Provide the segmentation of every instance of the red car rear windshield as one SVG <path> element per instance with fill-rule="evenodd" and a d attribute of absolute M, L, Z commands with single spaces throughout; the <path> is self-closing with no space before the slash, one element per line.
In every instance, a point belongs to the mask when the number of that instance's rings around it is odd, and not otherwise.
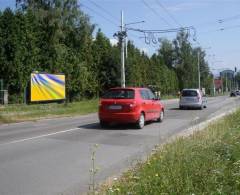
<path fill-rule="evenodd" d="M 134 99 L 135 95 L 134 90 L 130 89 L 113 89 L 111 90 L 110 90 L 102 96 L 102 98 L 107 99 Z"/>

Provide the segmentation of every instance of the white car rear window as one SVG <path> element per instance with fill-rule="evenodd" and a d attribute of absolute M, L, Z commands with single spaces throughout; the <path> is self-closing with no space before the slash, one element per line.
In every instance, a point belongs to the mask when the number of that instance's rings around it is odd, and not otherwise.
<path fill-rule="evenodd" d="M 198 95 L 197 91 L 193 90 L 183 90 L 182 92 L 182 96 L 185 97 L 194 97 Z"/>

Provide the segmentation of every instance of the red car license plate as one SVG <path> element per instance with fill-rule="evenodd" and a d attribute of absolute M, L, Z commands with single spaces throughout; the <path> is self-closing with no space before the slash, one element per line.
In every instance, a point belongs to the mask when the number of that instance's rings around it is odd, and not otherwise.
<path fill-rule="evenodd" d="M 120 105 L 110 105 L 109 108 L 111 110 L 121 110 L 122 108 L 122 106 Z"/>

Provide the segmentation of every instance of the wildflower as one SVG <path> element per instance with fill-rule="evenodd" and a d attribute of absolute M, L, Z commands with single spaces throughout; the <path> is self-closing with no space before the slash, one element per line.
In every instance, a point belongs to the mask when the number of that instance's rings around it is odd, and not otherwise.
<path fill-rule="evenodd" d="M 132 178 L 137 180 L 140 179 L 139 177 L 135 176 Z"/>
<path fill-rule="evenodd" d="M 239 165 L 240 164 L 240 160 L 237 161 L 232 164 L 236 165 Z"/>
<path fill-rule="evenodd" d="M 120 190 L 121 189 L 117 188 L 114 190 L 120 192 Z"/>
<path fill-rule="evenodd" d="M 117 181 L 119 179 L 116 177 L 112 180 Z"/>
<path fill-rule="evenodd" d="M 114 192 L 112 188 L 109 188 L 108 191 L 113 192 Z"/>
<path fill-rule="evenodd" d="M 155 173 L 155 177 L 158 177 L 160 175 L 156 174 Z"/>

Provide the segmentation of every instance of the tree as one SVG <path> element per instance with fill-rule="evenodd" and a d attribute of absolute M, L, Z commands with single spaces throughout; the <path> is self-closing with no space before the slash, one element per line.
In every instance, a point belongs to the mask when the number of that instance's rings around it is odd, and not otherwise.
<path fill-rule="evenodd" d="M 173 43 L 174 43 L 176 55 L 176 70 L 178 77 L 179 81 L 179 85 L 180 89 L 187 88 L 191 88 L 194 86 L 194 82 L 197 78 L 195 73 L 196 71 L 196 67 L 194 63 L 193 65 L 193 61 L 192 50 L 191 45 L 188 40 L 188 34 L 187 34 L 183 31 L 182 31 L 178 33 L 177 37 L 174 41 Z"/>
<path fill-rule="evenodd" d="M 14 92 L 19 91 L 18 72 L 18 67 L 16 67 L 14 63 L 19 42 L 18 39 L 18 28 L 16 23 L 16 19 L 13 12 L 12 12 L 10 8 L 7 8 L 3 13 L 0 20 L 0 70 L 2 78 L 3 79 L 6 86 L 9 90 L 9 94 L 14 94 Z"/>
<path fill-rule="evenodd" d="M 120 45 L 111 45 L 109 39 L 102 33 L 100 29 L 96 32 L 96 36 L 93 36 L 95 28 L 86 14 L 82 12 L 77 0 L 16 0 L 17 10 L 6 9 L 3 13 L 0 13 L 0 73 L 6 84 L 9 91 L 10 97 L 21 97 L 30 79 L 30 75 L 32 71 L 52 73 L 64 73 L 66 76 L 66 89 L 68 100 L 72 101 L 98 96 L 111 87 L 120 86 Z M 200 65 L 202 86 L 209 89 L 210 87 L 210 77 L 208 65 L 204 58 L 206 53 L 200 48 L 193 48 L 188 40 L 188 34 L 183 31 L 177 34 L 177 38 L 172 41 L 162 38 L 158 52 L 150 56 L 140 50 L 130 40 L 127 45 L 128 49 L 128 55 L 126 61 L 126 85 L 139 87 L 142 86 L 154 86 L 156 90 L 160 90 L 164 94 L 169 94 L 174 93 L 180 89 L 188 87 L 197 87 L 198 64 L 197 57 L 200 52 Z"/>
<path fill-rule="evenodd" d="M 161 59 L 162 59 L 164 64 L 170 69 L 175 68 L 175 64 L 176 56 L 173 44 L 168 40 L 166 39 L 162 39 L 160 43 L 160 47 L 158 51 L 158 54 Z"/>

